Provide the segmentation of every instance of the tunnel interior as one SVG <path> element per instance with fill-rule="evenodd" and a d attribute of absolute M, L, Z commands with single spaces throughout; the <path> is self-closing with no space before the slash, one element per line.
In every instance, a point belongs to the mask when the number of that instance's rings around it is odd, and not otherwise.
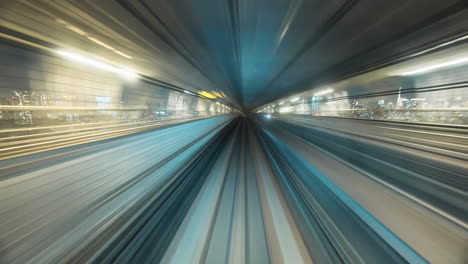
<path fill-rule="evenodd" d="M 468 2 L 460 0 L 336 0 L 82 0 L 2 0 L 0 10 L 0 263 L 209 263 L 334 263 L 468 263 Z"/>

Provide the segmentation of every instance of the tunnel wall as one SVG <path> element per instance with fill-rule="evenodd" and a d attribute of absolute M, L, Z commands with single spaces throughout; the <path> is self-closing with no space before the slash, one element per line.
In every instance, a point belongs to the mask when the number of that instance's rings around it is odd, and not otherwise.
<path fill-rule="evenodd" d="M 131 78 L 118 75 L 65 59 L 56 54 L 40 53 L 0 44 L 0 59 L 2 63 L 0 67 L 0 127 L 5 128 L 32 126 L 57 125 L 108 121 L 149 120 L 161 118 L 175 118 L 201 116 L 210 116 L 227 113 L 228 109 L 211 101 L 161 87 L 137 78 Z"/>

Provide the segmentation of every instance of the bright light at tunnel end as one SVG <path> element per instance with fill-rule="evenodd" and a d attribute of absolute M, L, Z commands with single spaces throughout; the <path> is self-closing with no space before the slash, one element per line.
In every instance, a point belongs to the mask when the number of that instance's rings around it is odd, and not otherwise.
<path fill-rule="evenodd" d="M 137 78 L 137 74 L 134 72 L 130 70 L 121 68 L 92 59 L 75 53 L 59 50 L 61 51 L 55 51 L 61 56 L 66 58 L 80 63 L 86 65 L 97 68 L 103 70 L 115 73 L 127 79 L 133 79 Z"/>

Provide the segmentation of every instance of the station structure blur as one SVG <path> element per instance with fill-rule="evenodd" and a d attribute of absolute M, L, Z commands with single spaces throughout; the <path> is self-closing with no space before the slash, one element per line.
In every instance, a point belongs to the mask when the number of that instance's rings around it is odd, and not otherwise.
<path fill-rule="evenodd" d="M 468 2 L 460 0 L 150 0 L 1 0 L 0 11 L 0 264 L 21 263 L 253 263 L 442 263 L 468 264 Z"/>

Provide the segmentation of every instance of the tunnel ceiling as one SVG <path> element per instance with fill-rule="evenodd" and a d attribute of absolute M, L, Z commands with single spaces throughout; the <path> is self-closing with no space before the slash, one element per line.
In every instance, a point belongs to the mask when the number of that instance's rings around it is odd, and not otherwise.
<path fill-rule="evenodd" d="M 62 1 L 42 0 L 16 1 L 0 2 L 0 28 L 2 33 L 32 42 L 94 55 L 119 65 L 124 65 L 154 79 L 194 92 L 202 91 L 224 93 L 222 100 L 250 109 L 285 95 L 311 88 L 318 84 L 326 83 L 375 66 L 392 59 L 435 43 L 445 41 L 466 32 L 468 14 L 465 1 L 449 0 L 271 0 L 103 0 Z"/>

